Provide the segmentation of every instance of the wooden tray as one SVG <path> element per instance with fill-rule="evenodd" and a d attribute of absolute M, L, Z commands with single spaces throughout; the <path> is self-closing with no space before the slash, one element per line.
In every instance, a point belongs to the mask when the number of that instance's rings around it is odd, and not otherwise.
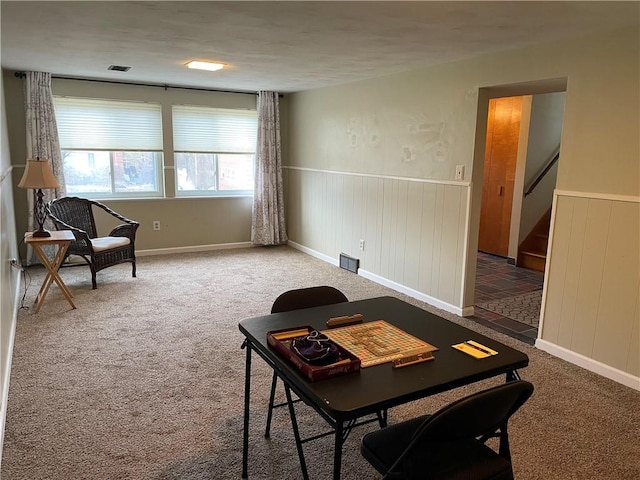
<path fill-rule="evenodd" d="M 323 366 L 310 364 L 305 361 L 289 348 L 293 339 L 308 335 L 314 328 L 306 326 L 271 331 L 267 332 L 267 338 L 268 344 L 275 348 L 278 353 L 285 358 L 292 364 L 305 376 L 311 381 L 315 381 L 342 375 L 360 370 L 361 363 L 360 359 L 339 345 L 337 345 L 339 350 L 340 360 L 335 363 Z"/>

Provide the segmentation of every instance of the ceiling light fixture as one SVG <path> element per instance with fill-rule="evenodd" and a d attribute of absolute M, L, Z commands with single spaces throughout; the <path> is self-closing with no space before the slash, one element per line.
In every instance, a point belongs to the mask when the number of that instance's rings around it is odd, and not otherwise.
<path fill-rule="evenodd" d="M 226 65 L 219 63 L 210 62 L 196 61 L 190 61 L 185 65 L 189 68 L 205 70 L 212 71 L 216 71 L 222 69 Z"/>

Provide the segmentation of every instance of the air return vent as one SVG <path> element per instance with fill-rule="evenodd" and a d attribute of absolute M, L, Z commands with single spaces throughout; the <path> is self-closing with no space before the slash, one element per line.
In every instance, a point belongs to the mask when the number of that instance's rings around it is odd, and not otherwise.
<path fill-rule="evenodd" d="M 341 268 L 348 270 L 352 272 L 357 273 L 359 266 L 359 259 L 350 256 L 343 253 L 341 253 L 339 259 Z"/>
<path fill-rule="evenodd" d="M 132 68 L 129 66 L 111 65 L 108 68 L 108 70 L 118 71 L 125 72 L 129 71 Z"/>

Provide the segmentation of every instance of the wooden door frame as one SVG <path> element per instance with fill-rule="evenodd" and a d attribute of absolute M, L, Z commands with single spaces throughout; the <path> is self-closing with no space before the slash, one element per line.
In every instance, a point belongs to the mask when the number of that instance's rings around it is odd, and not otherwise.
<path fill-rule="evenodd" d="M 567 92 L 567 79 L 566 77 L 505 85 L 479 88 L 476 121 L 476 129 L 471 180 L 469 207 L 468 238 L 466 248 L 466 257 L 463 274 L 464 278 L 461 303 L 463 316 L 473 315 L 475 303 L 475 292 L 480 215 L 484 169 L 484 163 L 486 144 L 487 124 L 489 109 L 489 100 L 493 98 L 533 95 L 550 93 Z"/>

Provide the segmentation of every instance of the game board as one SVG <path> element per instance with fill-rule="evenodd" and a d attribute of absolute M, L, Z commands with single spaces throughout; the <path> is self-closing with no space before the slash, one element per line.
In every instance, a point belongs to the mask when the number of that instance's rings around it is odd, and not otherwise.
<path fill-rule="evenodd" d="M 438 348 L 407 333 L 383 320 L 375 321 L 326 330 L 321 332 L 360 359 L 362 368 L 389 362 L 406 357 L 426 352 L 432 352 L 438 350 Z"/>

